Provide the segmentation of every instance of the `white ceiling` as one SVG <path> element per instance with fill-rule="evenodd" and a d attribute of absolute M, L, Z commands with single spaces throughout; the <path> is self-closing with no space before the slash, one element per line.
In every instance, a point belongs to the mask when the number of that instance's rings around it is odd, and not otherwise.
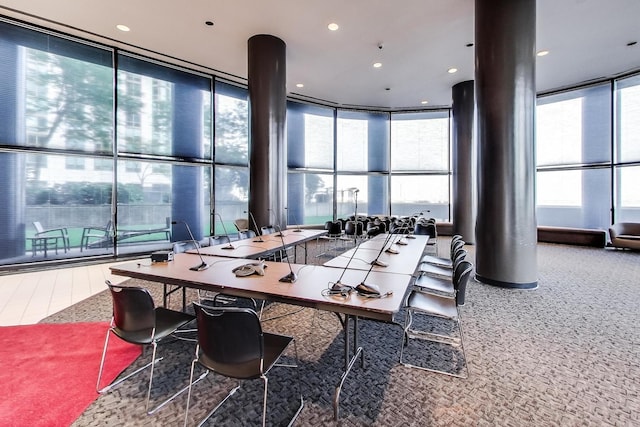
<path fill-rule="evenodd" d="M 451 105 L 451 87 L 456 83 L 474 78 L 474 48 L 465 46 L 474 40 L 474 0 L 244 0 L 0 0 L 0 13 L 128 50 L 162 58 L 159 54 L 189 62 L 193 69 L 197 65 L 224 77 L 227 72 L 237 81 L 245 81 L 247 74 L 247 39 L 256 34 L 270 34 L 281 38 L 287 45 L 287 92 L 346 106 L 365 106 L 395 109 L 424 107 L 420 101 L 428 100 L 428 107 Z M 627 47 L 628 42 L 640 41 L 640 0 L 537 0 L 537 48 L 551 51 L 548 56 L 537 58 L 537 91 L 541 92 L 604 77 L 608 77 L 640 68 L 640 43 Z M 118 23 L 131 27 L 131 32 L 123 33 L 114 28 Z M 337 32 L 328 31 L 327 24 L 335 22 L 341 26 Z M 453 75 L 446 72 L 451 66 L 460 70 Z M 384 65 L 377 70 L 372 67 L 375 61 Z M 214 21 L 214 26 L 204 25 L 207 20 Z M 304 88 L 297 88 L 296 83 L 304 83 Z"/>

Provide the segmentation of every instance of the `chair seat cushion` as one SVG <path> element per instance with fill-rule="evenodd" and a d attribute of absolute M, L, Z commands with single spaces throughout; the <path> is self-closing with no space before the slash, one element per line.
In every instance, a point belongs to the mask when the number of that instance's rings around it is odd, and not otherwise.
<path fill-rule="evenodd" d="M 452 280 L 443 278 L 430 276 L 426 275 L 421 275 L 414 281 L 414 286 L 421 288 L 432 290 L 448 294 L 454 294 L 454 286 Z"/>
<path fill-rule="evenodd" d="M 640 235 L 633 235 L 623 234 L 621 235 L 617 235 L 616 238 L 618 239 L 622 239 L 631 240 L 640 241 Z"/>
<path fill-rule="evenodd" d="M 439 316 L 444 318 L 455 319 L 458 315 L 455 299 L 413 290 L 410 294 L 407 300 L 407 308 L 414 310 L 421 311 L 435 316 Z"/>

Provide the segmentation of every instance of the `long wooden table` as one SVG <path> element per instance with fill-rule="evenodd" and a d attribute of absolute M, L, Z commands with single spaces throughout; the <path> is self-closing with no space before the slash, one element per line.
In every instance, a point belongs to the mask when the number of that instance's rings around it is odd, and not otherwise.
<path fill-rule="evenodd" d="M 225 243 L 202 248 L 200 250 L 201 255 L 240 258 L 250 258 L 254 259 L 266 257 L 278 251 L 292 247 L 296 248 L 299 245 L 304 244 L 305 264 L 307 259 L 307 242 L 326 234 L 327 230 L 301 229 L 285 229 L 281 238 L 277 233 L 239 240 L 229 243 Z M 196 250 L 190 250 L 189 253 L 196 253 Z M 295 256 L 297 260 L 297 250 Z"/>
<path fill-rule="evenodd" d="M 232 270 L 254 260 L 211 256 L 206 258 L 211 267 L 202 271 L 193 271 L 189 268 L 200 263 L 198 255 L 184 253 L 175 255 L 173 261 L 165 263 L 128 263 L 110 267 L 113 274 L 136 278 L 159 283 L 219 292 L 235 296 L 269 300 L 328 311 L 344 316 L 342 322 L 344 333 L 344 352 L 345 368 L 339 383 L 336 387 L 333 404 L 335 420 L 339 418 L 339 400 L 342 387 L 346 378 L 360 355 L 362 366 L 364 362 L 363 349 L 358 344 L 358 317 L 390 322 L 402 306 L 404 296 L 411 279 L 410 274 L 394 274 L 375 271 L 367 275 L 367 271 L 352 269 L 341 269 L 323 266 L 267 262 L 264 276 L 253 275 L 244 277 L 236 277 Z M 335 281 L 354 286 L 366 278 L 368 283 L 375 283 L 386 296 L 382 298 L 368 298 L 351 291 L 346 297 L 339 295 L 326 295 L 326 291 Z M 290 267 L 298 277 L 294 283 L 283 283 L 278 280 L 290 273 Z M 351 342 L 349 326 L 353 323 L 353 346 Z"/>
<path fill-rule="evenodd" d="M 381 234 L 372 239 L 363 242 L 357 246 L 326 262 L 322 265 L 330 267 L 345 268 L 361 270 L 372 270 L 372 272 L 382 272 L 412 275 L 422 256 L 429 239 L 429 236 L 418 235 L 408 239 L 405 235 L 388 234 Z M 385 266 L 372 265 L 372 262 L 376 259 L 388 265 Z M 389 253 L 384 250 L 390 247 L 397 253 Z M 403 242 L 406 244 L 400 244 L 396 242 Z"/>

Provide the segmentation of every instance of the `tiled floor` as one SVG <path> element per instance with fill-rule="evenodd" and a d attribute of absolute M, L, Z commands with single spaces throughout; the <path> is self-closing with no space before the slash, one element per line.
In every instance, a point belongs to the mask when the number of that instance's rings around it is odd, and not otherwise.
<path fill-rule="evenodd" d="M 48 316 L 106 289 L 105 280 L 109 279 L 113 283 L 121 283 L 126 277 L 111 275 L 109 268 L 113 263 L 80 266 L 0 276 L 0 326 L 21 325 L 36 323 Z"/>

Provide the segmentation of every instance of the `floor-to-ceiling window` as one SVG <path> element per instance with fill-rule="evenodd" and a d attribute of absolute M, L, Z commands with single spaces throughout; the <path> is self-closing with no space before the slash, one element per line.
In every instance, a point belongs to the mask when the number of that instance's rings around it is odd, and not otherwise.
<path fill-rule="evenodd" d="M 537 107 L 536 149 L 537 165 L 536 195 L 537 199 L 537 217 L 539 225 L 601 229 L 607 229 L 610 223 L 611 187 L 611 84 L 605 83 L 538 98 Z"/>
<path fill-rule="evenodd" d="M 173 228 L 173 241 L 190 239 L 185 222 L 197 239 L 210 235 L 210 223 L 212 107 L 212 77 L 157 63 L 124 53 L 119 53 L 117 76 L 117 174 L 117 235 L 124 236 L 130 234 L 151 240 L 157 236 L 138 233 L 145 230 L 161 230 L 172 220 L 179 222 Z M 119 251 L 135 250 L 137 240 L 120 238 Z"/>
<path fill-rule="evenodd" d="M 615 158 L 614 171 L 615 189 L 613 222 L 640 222 L 640 173 L 640 74 L 616 81 L 615 97 L 616 129 Z"/>
<path fill-rule="evenodd" d="M 409 113 L 395 113 L 391 115 L 391 213 L 397 216 L 419 214 L 435 218 L 439 221 L 448 221 L 450 217 L 450 161 L 449 110 Z"/>
<path fill-rule="evenodd" d="M 90 256 L 110 256 L 166 248 L 170 241 L 189 238 L 184 224 L 171 227 L 171 220 L 188 224 L 197 237 L 210 234 L 210 200 L 212 175 L 212 77 L 80 40 L 3 20 L 0 25 L 0 157 L 2 180 L 7 190 L 3 192 L 0 219 L 0 265 Z"/>
<path fill-rule="evenodd" d="M 287 105 L 287 160 L 288 164 L 287 213 L 287 224 L 322 224 L 333 219 L 334 183 L 334 109 L 289 101 Z"/>
<path fill-rule="evenodd" d="M 370 215 L 389 215 L 389 142 L 390 134 L 389 113 L 383 113 L 337 110 L 336 167 L 337 179 L 336 184 L 337 216 L 342 218 L 357 214 Z"/>
<path fill-rule="evenodd" d="M 248 164 L 249 136 L 248 90 L 228 83 L 215 81 L 215 169 L 214 184 L 215 202 L 214 211 L 215 235 L 230 233 L 237 231 L 232 221 L 239 218 L 248 218 L 249 170 Z"/>

